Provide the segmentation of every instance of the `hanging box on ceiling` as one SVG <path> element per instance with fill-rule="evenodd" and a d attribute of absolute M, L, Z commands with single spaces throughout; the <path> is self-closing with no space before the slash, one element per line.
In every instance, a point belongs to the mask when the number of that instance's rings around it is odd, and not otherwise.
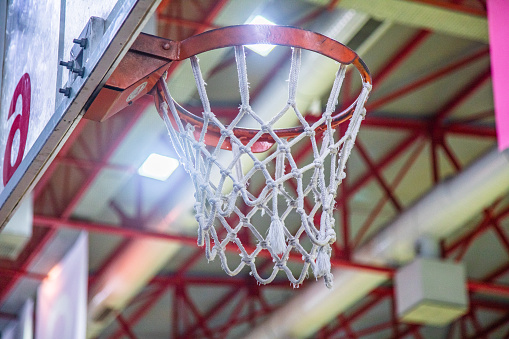
<path fill-rule="evenodd" d="M 403 322 L 424 324 L 434 326 L 445 326 L 465 314 L 468 309 L 465 270 L 463 264 L 441 261 L 436 259 L 418 258 L 410 264 L 398 270 L 395 277 L 395 289 L 398 317 Z"/>

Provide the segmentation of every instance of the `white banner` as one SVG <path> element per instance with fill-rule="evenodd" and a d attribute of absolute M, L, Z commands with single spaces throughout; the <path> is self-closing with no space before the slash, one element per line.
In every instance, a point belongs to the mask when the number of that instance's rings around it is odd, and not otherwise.
<path fill-rule="evenodd" d="M 43 281 L 39 287 L 37 295 L 36 329 L 35 334 L 35 339 L 53 339 L 57 338 L 76 339 L 85 339 L 86 335 L 86 318 L 87 296 L 88 268 L 88 238 L 87 233 L 82 233 L 76 242 L 66 255 L 49 273 L 47 278 Z"/>
<path fill-rule="evenodd" d="M 3 75 L 0 105 L 0 164 L 1 170 L 0 191 L 6 185 L 25 156 L 29 151 L 55 111 L 55 101 L 57 81 L 61 0 L 33 1 L 20 1 L 8 0 L 5 32 L 0 32 L 5 35 L 5 51 L 2 57 L 3 67 Z"/>

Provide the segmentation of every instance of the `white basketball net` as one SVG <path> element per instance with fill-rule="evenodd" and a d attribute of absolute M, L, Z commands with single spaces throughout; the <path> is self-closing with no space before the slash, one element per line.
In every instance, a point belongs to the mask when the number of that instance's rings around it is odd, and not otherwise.
<path fill-rule="evenodd" d="M 347 65 L 340 64 L 325 110 L 320 119 L 310 125 L 296 107 L 296 97 L 301 55 L 301 50 L 297 48 L 292 49 L 288 100 L 286 106 L 266 122 L 250 108 L 246 62 L 243 46 L 237 46 L 235 50 L 241 100 L 238 116 L 228 125 L 221 123 L 211 110 L 197 56 L 191 57 L 191 63 L 198 91 L 203 107 L 204 126 L 199 136 L 194 133 L 194 127 L 179 118 L 178 110 L 186 110 L 173 100 L 167 87 L 163 89 L 165 97 L 160 106 L 172 142 L 181 162 L 191 177 L 195 187 L 195 210 L 198 223 L 198 245 L 205 246 L 207 260 L 213 260 L 218 254 L 225 272 L 231 276 L 238 275 L 246 264 L 258 282 L 264 284 L 272 282 L 279 271 L 283 270 L 294 287 L 302 283 L 311 268 L 315 278 L 323 277 L 328 288 L 332 287 L 332 279 L 330 259 L 331 245 L 336 239 L 333 211 L 338 186 L 345 176 L 345 167 L 365 112 L 364 105 L 371 88 L 370 83 L 364 83 L 360 94 L 355 103 L 355 110 L 344 135 L 340 138 L 338 129 L 331 126 L 332 116 L 335 110 Z M 277 136 L 273 126 L 286 112 L 293 110 L 304 130 L 302 134 L 287 140 Z M 260 131 L 248 142 L 241 142 L 232 131 L 242 119 L 250 119 L 256 122 Z M 294 158 L 297 144 L 302 145 L 302 141 L 311 142 L 314 161 L 299 167 Z M 251 151 L 251 147 L 266 132 L 271 135 L 275 143 L 262 160 Z M 271 272 L 262 277 L 264 271 L 258 271 L 254 259 L 263 251 L 268 251 L 273 261 Z M 215 148 L 207 147 L 204 142 L 207 127 L 212 124 L 220 128 L 221 136 Z M 230 267 L 224 250 L 233 243 L 239 248 L 241 259 L 234 269 Z M 249 252 L 239 239 L 239 234 L 247 229 L 256 240 L 257 246 Z M 303 263 L 299 273 L 294 277 L 295 268 L 288 268 L 289 256 L 296 251 L 302 256 Z M 248 182 L 256 175 L 263 175 L 265 182 L 260 193 L 255 195 Z M 226 164 L 221 147 L 228 137 L 232 146 L 232 157 Z M 241 157 L 249 157 L 253 168 L 242 168 Z M 315 136 L 315 128 L 326 124 L 325 132 Z M 256 224 L 256 219 L 263 220 L 263 216 L 271 220 Z M 294 191 L 289 194 L 290 180 Z M 311 203 L 305 206 L 305 199 Z M 172 122 L 168 114 L 172 115 Z"/>

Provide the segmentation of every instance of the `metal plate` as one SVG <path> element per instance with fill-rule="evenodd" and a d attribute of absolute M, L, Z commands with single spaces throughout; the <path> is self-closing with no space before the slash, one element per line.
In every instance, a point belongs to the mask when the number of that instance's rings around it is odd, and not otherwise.
<path fill-rule="evenodd" d="M 5 32 L 0 45 L 2 58 L 3 76 L 1 83 L 0 140 L 0 165 L 3 178 L 0 184 L 0 229 L 4 226 L 23 198 L 33 187 L 81 118 L 84 109 L 92 100 L 141 30 L 161 0 L 115 0 L 90 2 L 83 0 L 51 0 L 33 3 L 9 0 L 5 9 Z M 83 77 L 77 77 L 70 87 L 68 97 L 58 93 L 58 87 L 67 82 L 67 69 L 58 65 L 60 59 L 68 59 L 74 38 L 79 37 L 91 15 L 105 19 L 104 33 L 93 50 L 89 50 L 87 58 L 84 62 L 85 70 Z"/>

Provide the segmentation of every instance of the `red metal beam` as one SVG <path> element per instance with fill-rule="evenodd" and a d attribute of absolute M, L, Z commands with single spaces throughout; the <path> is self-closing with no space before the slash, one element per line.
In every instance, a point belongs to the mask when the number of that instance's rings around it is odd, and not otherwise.
<path fill-rule="evenodd" d="M 52 229 L 42 231 L 42 234 L 40 238 L 33 237 L 28 246 L 26 247 L 24 252 L 28 250 L 28 255 L 24 259 L 22 263 L 19 268 L 20 271 L 27 271 L 32 263 L 38 255 L 42 252 L 46 245 L 53 237 L 56 231 Z M 0 293 L 0 306 L 4 303 L 10 293 L 19 281 L 23 276 L 19 275 L 12 278 L 6 285 L 2 286 Z"/>
<path fill-rule="evenodd" d="M 176 286 L 180 285 L 185 286 L 193 285 L 200 286 L 221 286 L 225 287 L 230 286 L 232 287 L 237 286 L 250 286 L 252 279 L 251 277 L 241 277 L 237 276 L 233 277 L 225 275 L 219 276 L 211 276 L 207 275 L 205 276 L 183 275 L 174 274 L 170 275 L 156 276 L 151 280 L 150 284 Z M 280 280 L 276 280 L 267 285 L 263 285 L 263 288 L 270 288 L 288 289 L 293 288 L 286 278 Z"/>
<path fill-rule="evenodd" d="M 509 298 L 509 286 L 491 284 L 486 282 L 474 281 L 468 281 L 467 286 L 469 291 L 473 293 L 479 293 L 492 295 L 500 297 Z"/>
<path fill-rule="evenodd" d="M 506 315 L 497 320 L 493 322 L 488 326 L 486 327 L 480 332 L 475 333 L 474 335 L 469 338 L 473 339 L 476 339 L 483 336 L 487 336 L 496 330 L 505 325 L 509 323 L 509 313 L 506 314 Z"/>
<path fill-rule="evenodd" d="M 458 107 L 471 97 L 480 87 L 482 87 L 491 76 L 491 71 L 489 66 L 478 76 L 470 82 L 464 86 L 462 88 L 457 94 L 438 110 L 438 114 L 434 117 L 435 121 L 435 124 L 437 124 L 448 116 Z"/>
<path fill-rule="evenodd" d="M 497 312 L 502 313 L 506 313 L 509 309 L 509 303 L 491 300 L 480 299 L 476 298 L 470 298 L 470 306 L 476 309 L 483 309 L 489 311 Z"/>
<path fill-rule="evenodd" d="M 491 282 L 501 277 L 507 273 L 508 271 L 509 273 L 509 262 L 502 265 L 502 266 L 496 269 L 485 277 L 482 279 L 485 281 Z"/>
<path fill-rule="evenodd" d="M 131 339 L 138 339 L 132 331 L 129 325 L 126 321 L 121 314 L 118 314 L 116 318 L 117 322 L 121 325 L 121 328 L 125 335 L 126 335 Z"/>
<path fill-rule="evenodd" d="M 56 158 L 49 166 L 35 187 L 33 192 L 34 200 L 37 200 L 51 178 L 55 170 L 57 169 L 58 161 Z M 65 156 L 69 151 L 71 147 L 82 132 L 88 123 L 88 121 L 83 119 L 78 124 L 62 147 L 58 153 L 59 156 Z"/>
<path fill-rule="evenodd" d="M 417 34 L 413 36 L 407 44 L 406 44 L 396 52 L 391 60 L 382 67 L 380 72 L 374 77 L 376 81 L 374 85 L 374 88 L 379 86 L 392 72 L 405 62 L 412 53 L 431 35 L 431 31 L 421 30 Z"/>
<path fill-rule="evenodd" d="M 359 229 L 353 241 L 352 245 L 355 249 L 359 245 L 365 235 L 375 220 L 377 216 L 382 210 L 384 206 L 388 199 L 387 196 L 383 196 L 379 201 L 368 217 L 366 219 L 364 223 Z M 394 191 L 404 178 L 421 153 L 426 143 L 423 140 L 417 147 L 403 165 L 396 175 L 394 181 L 390 184 L 390 188 Z"/>
<path fill-rule="evenodd" d="M 477 16 L 486 17 L 487 13 L 485 9 L 479 9 L 465 5 L 461 4 L 457 4 L 442 0 L 405 0 L 407 1 L 419 3 L 437 7 L 448 10 L 455 11 Z"/>
<path fill-rule="evenodd" d="M 392 321 L 387 321 L 389 322 L 386 322 L 370 326 L 357 331 L 356 330 L 356 334 L 360 337 L 364 337 L 375 333 L 381 331 L 385 330 L 393 326 L 393 325 Z"/>
<path fill-rule="evenodd" d="M 464 124 L 460 124 L 454 123 L 446 126 L 446 132 L 450 134 L 463 135 L 467 136 L 480 137 L 496 138 L 496 131 L 494 127 L 479 126 Z"/>
<path fill-rule="evenodd" d="M 142 103 L 144 107 L 139 107 L 135 112 L 132 118 L 128 122 L 125 127 L 111 144 L 109 145 L 107 150 L 102 157 L 102 162 L 107 163 L 114 154 L 122 142 L 134 126 L 145 111 L 145 109 L 150 103 L 150 101 Z M 92 170 L 91 174 L 87 178 L 78 190 L 78 191 L 74 193 L 73 197 L 68 203 L 61 215 L 61 217 L 65 219 L 69 218 L 79 203 L 102 170 L 102 166 Z"/>
<path fill-rule="evenodd" d="M 450 254 L 465 244 L 469 244 L 478 236 L 489 228 L 493 220 L 500 220 L 506 217 L 509 213 L 509 206 L 505 207 L 502 211 L 498 212 L 496 215 L 492 216 L 491 215 L 493 208 L 496 204 L 484 211 L 485 215 L 484 219 L 471 231 L 461 237 L 453 243 L 446 247 L 444 253 L 446 256 Z"/>
<path fill-rule="evenodd" d="M 212 332 L 207 325 L 207 324 L 204 318 L 198 309 L 194 304 L 192 300 L 189 297 L 186 291 L 185 287 L 183 287 L 182 290 L 182 297 L 184 301 L 187 305 L 188 307 L 191 311 L 200 327 L 203 331 L 206 336 L 210 338 L 213 338 L 214 336 Z"/>
<path fill-rule="evenodd" d="M 103 224 L 69 220 L 36 215 L 33 222 L 37 225 L 43 225 L 48 227 L 59 228 L 61 227 L 77 229 L 82 229 L 94 232 L 98 232 L 117 235 L 132 238 L 145 238 L 162 239 L 170 241 L 176 241 L 186 245 L 196 246 L 196 239 L 193 237 L 178 235 L 126 228 Z M 364 270 L 386 274 L 390 276 L 393 274 L 393 269 L 381 267 L 360 264 L 336 258 L 332 258 L 331 263 L 338 267 Z M 294 253 L 289 256 L 289 260 L 298 262 L 302 262 L 301 255 Z M 238 247 L 233 244 L 229 244 L 225 250 L 238 253 Z M 269 251 L 261 251 L 258 256 L 260 258 L 271 258 Z M 244 247 L 248 252 L 252 252 L 256 250 L 256 246 L 252 245 L 245 245 Z"/>
<path fill-rule="evenodd" d="M 394 207 L 397 211 L 402 211 L 402 205 L 396 197 L 393 191 L 390 186 L 382 176 L 379 171 L 379 170 L 371 159 L 364 147 L 362 142 L 359 140 L 357 140 L 356 145 L 356 150 L 358 151 L 362 158 L 368 166 L 377 181 L 382 188 L 388 198 L 392 203 Z"/>
<path fill-rule="evenodd" d="M 378 296 L 375 296 L 374 298 L 367 302 L 356 310 L 349 316 L 346 319 L 346 321 L 352 323 L 370 310 L 384 299 L 388 295 L 382 295 Z M 327 337 L 332 337 L 342 329 L 341 324 L 337 325 L 331 329 L 326 330 L 325 333 Z"/>
<path fill-rule="evenodd" d="M 497 221 L 493 221 L 493 228 L 498 238 L 504 247 L 507 253 L 508 251 L 509 253 L 509 241 L 506 235 L 501 226 Z"/>
<path fill-rule="evenodd" d="M 124 321 L 132 327 L 134 327 L 137 322 L 143 318 L 148 311 L 157 303 L 167 290 L 168 289 L 164 286 L 159 289 L 160 290 L 151 297 L 151 298 L 141 305 Z M 125 332 L 120 329 L 116 332 L 110 336 L 110 339 L 119 339 L 123 334 Z"/>
<path fill-rule="evenodd" d="M 17 315 L 5 312 L 0 311 L 0 318 L 7 320 L 16 320 L 18 318 Z"/>
<path fill-rule="evenodd" d="M 446 138 L 442 138 L 440 145 L 447 156 L 449 160 L 457 172 L 461 171 L 462 167 L 458 159 L 445 139 Z"/>
<path fill-rule="evenodd" d="M 381 171 L 396 159 L 412 145 L 415 141 L 419 139 L 423 131 L 419 131 L 412 134 L 405 138 L 381 159 L 375 166 Z M 349 197 L 355 193 L 363 187 L 371 179 L 373 174 L 369 172 L 365 174 L 350 186 L 348 196 Z"/>
<path fill-rule="evenodd" d="M 423 77 L 401 87 L 375 100 L 370 101 L 366 106 L 366 111 L 373 111 L 384 105 L 397 99 L 420 88 L 433 83 L 435 81 L 456 71 L 461 68 L 479 60 L 484 57 L 489 55 L 489 48 L 485 48 L 473 54 L 461 59 Z"/>
<path fill-rule="evenodd" d="M 234 288 L 229 292 L 211 307 L 207 313 L 203 315 L 203 320 L 208 321 L 221 312 L 227 304 L 234 300 L 235 296 L 243 290 L 240 288 Z M 199 324 L 195 324 L 194 326 L 187 329 L 185 331 L 180 337 L 184 339 L 192 337 L 195 332 L 199 327 Z"/>
<path fill-rule="evenodd" d="M 430 150 L 431 155 L 432 179 L 435 184 L 437 184 L 440 180 L 440 170 L 438 154 L 437 149 L 438 143 L 434 140 L 432 140 Z"/>
<path fill-rule="evenodd" d="M 430 129 L 430 122 L 426 120 L 421 120 L 410 118 L 373 115 L 368 114 L 362 124 L 363 128 L 371 128 L 394 129 L 407 130 L 410 132 L 422 131 Z M 455 121 L 451 122 L 447 122 L 436 127 L 442 131 L 442 134 L 462 135 L 480 137 L 496 138 L 496 131 L 494 126 L 492 127 L 489 126 L 472 124 L 464 121 Z"/>
<path fill-rule="evenodd" d="M 175 241 L 192 246 L 196 246 L 196 238 L 194 237 L 163 233 L 125 227 L 121 227 L 105 224 L 71 220 L 60 218 L 48 217 L 40 215 L 35 215 L 33 220 L 35 225 L 50 227 L 55 229 L 62 228 L 68 228 L 80 230 L 86 230 L 90 232 L 95 232 L 120 236 L 128 238 L 137 238 L 139 239 L 144 238 L 159 239 L 171 241 Z"/>
<path fill-rule="evenodd" d="M 96 161 L 89 159 L 85 160 L 67 156 L 62 156 L 58 155 L 55 160 L 59 163 L 73 166 L 80 169 L 87 169 L 91 170 L 102 169 L 108 169 L 120 171 L 127 173 L 133 174 L 137 172 L 136 168 L 132 166 L 127 166 L 109 163 L 107 162 Z"/>
<path fill-rule="evenodd" d="M 24 270 L 6 268 L 0 267 L 0 274 L 3 276 L 7 276 L 5 275 L 16 277 L 21 277 L 29 279 L 37 280 L 42 281 L 48 276 L 44 274 L 35 273 Z"/>

